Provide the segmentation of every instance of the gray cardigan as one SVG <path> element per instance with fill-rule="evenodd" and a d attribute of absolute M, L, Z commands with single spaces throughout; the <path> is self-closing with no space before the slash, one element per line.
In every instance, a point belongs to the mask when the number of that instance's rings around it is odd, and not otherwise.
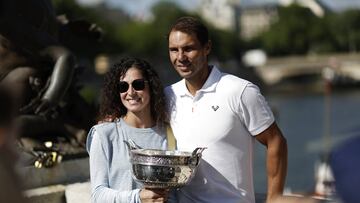
<path fill-rule="evenodd" d="M 129 160 L 128 148 L 123 141 L 126 140 L 131 139 L 138 145 L 143 148 L 154 149 L 166 149 L 167 144 L 166 139 L 166 131 L 158 127 L 148 128 L 135 128 L 126 124 L 122 118 L 114 122 L 109 122 L 96 125 L 92 127 L 88 135 L 87 142 L 87 149 L 90 159 L 90 169 L 91 191 L 92 191 L 91 200 L 97 203 L 101 202 L 126 203 L 140 203 L 139 193 L 141 185 L 133 180 L 131 170 L 131 166 Z"/>

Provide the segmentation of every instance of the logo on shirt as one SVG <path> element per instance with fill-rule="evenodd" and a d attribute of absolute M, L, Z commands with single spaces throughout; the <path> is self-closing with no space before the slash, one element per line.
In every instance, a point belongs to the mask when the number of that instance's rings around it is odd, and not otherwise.
<path fill-rule="evenodd" d="M 218 105 L 213 106 L 215 105 L 211 106 L 214 111 L 217 111 L 219 107 Z"/>

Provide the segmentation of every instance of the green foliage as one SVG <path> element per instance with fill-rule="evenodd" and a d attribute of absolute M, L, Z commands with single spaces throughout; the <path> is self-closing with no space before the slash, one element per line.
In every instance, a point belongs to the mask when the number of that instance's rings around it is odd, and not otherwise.
<path fill-rule="evenodd" d="M 168 50 L 167 35 L 172 24 L 181 16 L 194 16 L 200 19 L 200 17 L 182 10 L 174 3 L 165 1 L 161 1 L 152 8 L 153 20 L 149 22 L 136 22 L 132 21 L 118 29 L 117 34 L 120 40 L 124 45 L 126 52 L 133 55 L 149 56 L 153 58 L 158 57 L 159 59 L 168 60 Z M 214 49 L 213 48 L 213 53 L 219 60 L 223 60 L 236 57 L 239 55 L 238 48 L 239 50 L 239 38 L 233 33 L 215 29 L 209 25 L 208 25 Z"/>
<path fill-rule="evenodd" d="M 99 95 L 97 95 L 98 93 L 97 94 L 97 89 L 93 87 L 89 86 L 84 86 L 84 87 L 80 89 L 79 93 L 81 97 L 83 97 L 85 101 L 89 104 L 93 104 L 96 100 Z"/>
<path fill-rule="evenodd" d="M 97 53 L 120 54 L 132 55 L 145 57 L 156 58 L 159 60 L 168 60 L 168 50 L 167 35 L 172 24 L 181 16 L 194 16 L 201 19 L 199 16 L 185 11 L 176 4 L 169 1 L 161 1 L 152 7 L 153 20 L 146 22 L 141 22 L 129 20 L 122 20 L 122 23 L 117 23 L 110 19 L 111 22 L 106 21 L 106 13 L 100 14 L 96 9 L 81 7 L 73 0 L 61 1 L 63 0 L 52 0 L 58 14 L 65 14 L 70 19 L 85 19 L 98 25 L 104 30 L 104 36 L 101 42 L 90 48 L 81 49 L 81 47 L 75 51 L 80 54 L 83 53 L 89 55 L 88 52 Z M 211 39 L 213 44 L 213 49 L 212 53 L 219 60 L 224 60 L 240 56 L 240 41 L 238 37 L 235 33 L 216 29 L 208 24 Z"/>
<path fill-rule="evenodd" d="M 118 38 L 122 43 L 125 48 L 125 50 L 128 54 L 135 55 L 143 55 L 147 53 L 152 55 L 152 51 L 154 48 L 157 49 L 156 45 L 156 41 L 154 41 L 154 34 L 152 31 L 153 28 L 148 24 L 143 23 L 131 22 L 118 28 L 116 33 L 119 38 Z"/>
<path fill-rule="evenodd" d="M 226 31 L 215 29 L 210 26 L 207 27 L 209 27 L 210 37 L 212 41 L 212 49 L 211 56 L 215 56 L 218 60 L 223 61 L 225 61 L 229 59 L 239 58 L 241 54 L 242 49 L 241 42 L 239 38 L 236 34 L 236 33 Z"/>
<path fill-rule="evenodd" d="M 287 7 L 278 7 L 278 20 L 271 25 L 270 29 L 248 42 L 242 42 L 234 32 L 216 29 L 210 25 L 208 25 L 211 40 L 213 45 L 212 56 L 216 56 L 216 59 L 222 61 L 239 57 L 242 51 L 249 48 L 256 48 L 261 47 L 271 56 L 281 55 L 319 53 L 333 52 L 356 51 L 360 49 L 360 10 L 347 11 L 342 13 L 328 13 L 323 17 L 317 17 L 308 9 L 294 4 Z M 76 50 L 76 53 L 90 56 L 94 56 L 98 53 L 119 54 L 126 54 L 152 58 L 156 58 L 156 60 L 168 60 L 167 41 L 167 36 L 172 23 L 181 16 L 191 15 L 202 19 L 195 14 L 186 12 L 170 1 L 161 1 L 152 8 L 152 12 L 153 16 L 152 20 L 145 22 L 134 21 L 126 17 L 114 19 L 107 11 L 105 7 L 101 13 L 99 8 L 85 8 L 78 5 L 75 0 L 52 0 L 58 14 L 66 14 L 69 19 L 84 19 L 97 24 L 103 29 L 104 35 L 101 43 L 93 44 L 89 43 L 88 47 L 81 47 Z"/>
<path fill-rule="evenodd" d="M 279 20 L 272 25 L 270 30 L 263 34 L 262 38 L 265 50 L 271 55 L 294 54 L 303 54 L 307 52 L 311 45 L 311 36 L 316 35 L 313 31 L 314 26 L 317 22 L 317 18 L 309 9 L 301 7 L 294 4 L 288 7 L 280 7 L 278 14 Z"/>
<path fill-rule="evenodd" d="M 144 22 L 130 21 L 127 23 L 117 27 L 116 32 L 117 39 L 123 46 L 126 54 L 141 56 L 146 57 L 158 57 L 167 56 L 167 46 L 166 37 L 168 29 L 173 21 L 178 17 L 187 14 L 179 8 L 174 4 L 170 2 L 161 2 L 152 8 L 154 19 L 148 22 Z"/>
<path fill-rule="evenodd" d="M 360 49 L 360 11 L 358 10 L 349 10 L 339 14 L 329 16 L 329 21 L 328 25 L 330 29 L 334 36 L 334 42 L 337 46 L 337 50 L 342 51 L 356 51 Z"/>
<path fill-rule="evenodd" d="M 278 21 L 272 24 L 269 30 L 263 33 L 251 42 L 255 42 L 264 48 L 269 55 L 284 55 L 299 54 L 318 53 L 352 51 L 360 48 L 360 14 L 359 10 L 355 11 L 349 11 L 342 13 L 328 13 L 323 17 L 317 17 L 308 9 L 294 4 L 287 7 L 279 7 L 278 14 Z"/>
<path fill-rule="evenodd" d="M 189 13 L 185 11 L 178 7 L 175 3 L 164 1 L 160 1 L 160 2 L 152 7 L 152 12 L 154 16 L 154 20 L 151 24 L 161 33 L 166 33 L 166 35 L 169 30 L 168 30 L 173 23 L 174 23 L 176 19 L 182 16 L 189 15 Z"/>
<path fill-rule="evenodd" d="M 96 18 L 96 17 L 92 11 L 91 13 L 91 10 L 84 8 L 78 5 L 75 0 L 65 0 L 67 1 L 61 0 L 52 0 L 52 2 L 53 4 L 57 14 L 59 15 L 66 14 L 70 19 L 82 17 L 88 19 L 88 18 L 92 19 Z"/>

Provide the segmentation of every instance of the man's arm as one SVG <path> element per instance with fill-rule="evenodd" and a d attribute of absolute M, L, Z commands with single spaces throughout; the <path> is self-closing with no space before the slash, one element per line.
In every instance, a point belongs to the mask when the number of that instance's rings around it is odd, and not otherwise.
<path fill-rule="evenodd" d="M 278 196 L 282 194 L 284 187 L 286 177 L 287 169 L 287 145 L 286 141 L 276 123 L 274 122 L 271 126 L 261 133 L 255 137 L 258 141 L 267 147 L 267 174 L 268 182 L 267 199 L 267 203 L 274 199 Z"/>

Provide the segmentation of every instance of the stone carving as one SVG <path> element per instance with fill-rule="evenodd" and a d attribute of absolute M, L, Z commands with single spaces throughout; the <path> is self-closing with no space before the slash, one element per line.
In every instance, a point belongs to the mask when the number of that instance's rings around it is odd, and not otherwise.
<path fill-rule="evenodd" d="M 66 40 L 71 40 L 72 33 L 78 25 L 87 32 L 75 33 L 89 36 L 84 36 L 95 40 L 100 37 L 100 29 L 90 23 L 83 21 L 70 22 L 64 16 L 57 18 L 49 0 L 1 0 L 0 5 L 0 86 L 9 90 L 16 102 L 15 104 L 18 114 L 15 120 L 15 131 L 19 139 L 19 146 L 29 153 L 36 154 L 43 151 L 54 151 L 63 155 L 76 154 L 84 151 L 84 145 L 87 131 L 94 123 L 94 115 L 95 109 L 90 105 L 79 95 L 76 80 L 78 69 L 75 57 L 64 44 L 58 36 L 66 36 Z M 52 144 L 47 146 L 43 144 L 47 142 Z"/>

